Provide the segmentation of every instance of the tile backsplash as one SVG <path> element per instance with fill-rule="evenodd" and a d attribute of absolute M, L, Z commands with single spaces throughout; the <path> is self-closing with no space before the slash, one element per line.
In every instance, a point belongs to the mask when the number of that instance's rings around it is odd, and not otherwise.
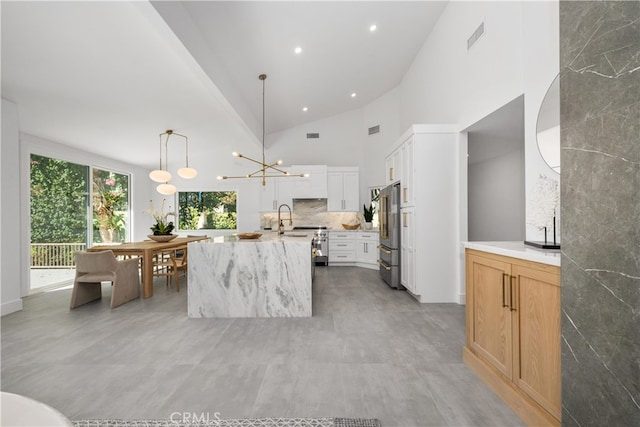
<path fill-rule="evenodd" d="M 284 219 L 285 230 L 297 226 L 308 226 L 325 225 L 330 229 L 339 230 L 343 230 L 342 224 L 354 224 L 359 223 L 363 224 L 364 220 L 361 212 L 327 212 L 327 199 L 296 199 L 293 201 L 292 212 L 293 227 L 288 224 L 289 212 L 285 207 L 281 211 L 281 219 Z M 261 228 L 277 228 L 277 213 L 262 213 L 260 220 Z"/>

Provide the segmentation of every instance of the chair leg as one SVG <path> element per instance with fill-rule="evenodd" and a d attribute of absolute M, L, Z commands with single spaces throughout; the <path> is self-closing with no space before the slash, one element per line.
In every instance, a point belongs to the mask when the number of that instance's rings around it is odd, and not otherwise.
<path fill-rule="evenodd" d="M 73 289 L 71 298 L 70 309 L 73 309 L 77 307 L 85 304 L 95 300 L 101 299 L 102 295 L 102 286 L 101 282 L 88 283 L 86 282 L 76 282 Z"/>

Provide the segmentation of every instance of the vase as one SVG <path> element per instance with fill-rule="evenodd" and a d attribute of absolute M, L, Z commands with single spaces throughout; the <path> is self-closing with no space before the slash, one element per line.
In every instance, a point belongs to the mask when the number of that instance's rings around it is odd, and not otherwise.
<path fill-rule="evenodd" d="M 148 235 L 149 238 L 157 242 L 168 242 L 179 236 L 177 234 L 159 235 L 155 235 L 151 234 L 153 235 Z"/>
<path fill-rule="evenodd" d="M 364 229 L 367 230 L 371 230 L 372 228 L 372 222 L 365 222 L 364 225 Z"/>
<path fill-rule="evenodd" d="M 114 229 L 100 228 L 99 231 L 100 236 L 102 243 L 112 243 L 114 238 Z"/>

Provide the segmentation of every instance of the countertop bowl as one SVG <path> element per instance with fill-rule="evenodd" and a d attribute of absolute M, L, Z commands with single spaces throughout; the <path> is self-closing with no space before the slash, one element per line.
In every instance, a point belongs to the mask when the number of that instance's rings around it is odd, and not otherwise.
<path fill-rule="evenodd" d="M 359 223 L 357 224 L 342 224 L 343 228 L 347 230 L 355 230 L 359 228 L 360 224 Z"/>
<path fill-rule="evenodd" d="M 237 237 L 240 239 L 257 239 L 261 237 L 263 235 L 260 233 L 237 233 Z"/>

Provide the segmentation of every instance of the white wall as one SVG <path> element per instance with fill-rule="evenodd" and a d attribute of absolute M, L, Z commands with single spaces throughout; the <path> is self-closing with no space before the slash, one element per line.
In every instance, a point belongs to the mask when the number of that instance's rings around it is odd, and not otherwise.
<path fill-rule="evenodd" d="M 469 196 L 468 205 L 469 212 L 468 237 L 469 241 L 524 241 L 524 210 L 525 206 L 524 169 L 524 151 L 522 145 L 520 148 L 480 162 L 469 164 L 468 171 L 468 192 Z M 469 138 L 469 151 L 482 147 L 482 143 L 474 140 L 470 133 Z"/>
<path fill-rule="evenodd" d="M 523 36 L 523 4 L 518 2 L 477 2 L 450 2 L 401 83 L 401 98 L 400 125 L 403 130 L 415 123 L 457 123 L 463 128 L 471 125 L 521 94 L 523 90 L 522 80 Z M 484 20 L 485 33 L 468 52 L 467 40 Z"/>
<path fill-rule="evenodd" d="M 297 164 L 322 164 L 330 166 L 358 166 L 360 170 L 360 199 L 362 203 L 368 202 L 368 188 L 385 185 L 384 160 L 388 148 L 394 143 L 400 132 L 398 125 L 398 92 L 397 88 L 388 92 L 363 108 L 351 111 L 268 135 L 267 140 L 270 148 L 266 150 L 267 161 L 282 159 L 286 165 Z M 380 133 L 368 136 L 368 127 L 380 125 Z M 306 139 L 306 133 L 320 133 L 320 139 Z"/>
<path fill-rule="evenodd" d="M 2 121 L 0 156 L 1 167 L 0 172 L 1 183 L 0 188 L 0 231 L 1 235 L 0 244 L 0 315 L 8 314 L 22 309 L 21 290 L 20 283 L 25 276 L 25 272 L 20 268 L 20 226 L 22 217 L 20 210 L 20 160 L 19 127 L 17 106 L 9 101 L 2 99 L 1 115 Z"/>

